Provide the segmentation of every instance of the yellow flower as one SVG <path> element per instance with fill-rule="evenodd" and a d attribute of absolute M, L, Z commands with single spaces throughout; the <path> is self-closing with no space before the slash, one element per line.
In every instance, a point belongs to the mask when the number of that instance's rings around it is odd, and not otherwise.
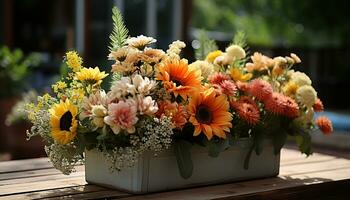
<path fill-rule="evenodd" d="M 217 51 L 213 51 L 211 52 L 207 55 L 205 60 L 210 63 L 213 63 L 215 59 L 216 58 L 221 55 L 222 55 L 223 52 L 219 50 L 215 50 Z"/>
<path fill-rule="evenodd" d="M 62 81 L 58 81 L 56 84 L 52 85 L 52 87 L 55 93 L 58 93 L 59 90 L 62 90 L 66 88 L 67 86 L 67 84 L 66 83 Z"/>
<path fill-rule="evenodd" d="M 71 99 L 74 100 L 79 101 L 83 100 L 84 96 L 85 96 L 85 92 L 83 88 L 78 88 L 71 90 Z"/>
<path fill-rule="evenodd" d="M 75 72 L 79 71 L 81 67 L 82 63 L 83 62 L 81 57 L 77 54 L 78 53 L 74 51 L 70 51 L 66 53 L 66 64 Z"/>
<path fill-rule="evenodd" d="M 80 80 L 78 81 L 86 82 L 93 85 L 94 86 L 100 85 L 102 83 L 102 79 L 109 75 L 104 73 L 106 72 L 100 72 L 99 68 L 97 67 L 93 68 L 83 68 L 78 72 L 76 74 L 76 79 Z"/>
<path fill-rule="evenodd" d="M 233 80 L 238 81 L 246 82 L 247 81 L 251 79 L 253 75 L 251 74 L 253 73 L 249 73 L 243 74 L 243 72 L 237 68 L 233 67 L 230 70 L 230 74 Z"/>
<path fill-rule="evenodd" d="M 291 81 L 289 81 L 283 88 L 284 95 L 285 94 L 289 96 L 294 96 L 299 87 L 295 82 Z"/>
<path fill-rule="evenodd" d="M 67 144 L 72 141 L 75 137 L 77 133 L 77 130 L 78 122 L 76 118 L 78 112 L 77 107 L 70 103 L 71 102 L 67 99 L 64 103 L 62 100 L 59 104 L 54 104 L 51 109 L 49 109 L 50 114 L 50 118 L 51 132 L 53 139 L 60 144 Z"/>

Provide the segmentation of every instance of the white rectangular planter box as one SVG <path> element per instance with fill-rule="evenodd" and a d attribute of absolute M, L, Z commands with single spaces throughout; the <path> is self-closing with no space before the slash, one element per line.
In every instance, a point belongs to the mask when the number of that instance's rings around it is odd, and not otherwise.
<path fill-rule="evenodd" d="M 265 140 L 263 152 L 258 156 L 253 152 L 250 159 L 249 169 L 246 170 L 243 168 L 244 160 L 251 146 L 251 140 L 239 140 L 236 144 L 220 154 L 217 158 L 208 157 L 208 149 L 203 147 L 197 146 L 192 146 L 193 173 L 190 178 L 184 179 L 180 176 L 175 155 L 174 154 L 172 148 L 155 156 L 151 153 L 147 153 L 142 156 L 134 167 L 125 169 L 119 172 L 110 173 L 106 164 L 102 153 L 96 150 L 86 151 L 85 175 L 87 183 L 97 184 L 133 193 L 144 193 L 160 191 L 212 184 L 225 183 L 235 181 L 275 176 L 279 173 L 280 156 L 273 153 L 273 147 L 270 140 Z"/>

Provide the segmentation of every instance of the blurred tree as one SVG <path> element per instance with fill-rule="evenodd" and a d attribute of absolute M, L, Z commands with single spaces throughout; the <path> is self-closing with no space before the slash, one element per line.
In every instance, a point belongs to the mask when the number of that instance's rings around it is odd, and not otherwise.
<path fill-rule="evenodd" d="M 348 4 L 346 0 L 323 1 L 315 0 L 295 0 L 291 1 L 269 0 L 237 0 L 233 1 L 219 0 L 194 0 L 193 25 L 194 27 L 233 33 L 238 30 L 242 30 L 246 32 L 248 37 L 248 42 L 252 44 L 267 46 L 297 46 L 318 47 L 329 46 L 338 47 L 350 44 L 350 40 L 348 36 L 350 32 L 350 26 L 346 26 L 350 21 L 350 12 L 348 12 Z"/>

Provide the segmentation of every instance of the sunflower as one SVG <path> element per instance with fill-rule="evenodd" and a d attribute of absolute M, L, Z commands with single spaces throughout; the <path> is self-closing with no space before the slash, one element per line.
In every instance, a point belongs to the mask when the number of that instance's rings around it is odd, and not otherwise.
<path fill-rule="evenodd" d="M 64 102 L 62 101 L 58 104 L 53 105 L 53 107 L 49 110 L 51 117 L 50 116 L 51 133 L 54 140 L 61 144 L 66 144 L 73 140 L 75 138 L 77 131 L 78 122 L 76 119 L 77 113 L 77 109 L 68 99 Z"/>
<path fill-rule="evenodd" d="M 100 85 L 102 83 L 102 79 L 109 75 L 104 73 L 106 72 L 100 72 L 99 68 L 97 67 L 93 68 L 83 68 L 78 72 L 76 74 L 76 79 L 80 80 L 78 81 L 86 82 L 93 85 L 94 86 Z"/>
<path fill-rule="evenodd" d="M 204 92 L 198 93 L 191 97 L 189 101 L 188 110 L 190 117 L 189 121 L 193 124 L 195 128 L 194 132 L 194 136 L 196 136 L 203 132 L 209 140 L 215 135 L 221 138 L 226 138 L 226 132 L 230 132 L 232 118 L 232 114 L 228 111 L 229 109 L 229 103 L 224 95 L 217 96 L 213 89 L 209 89 Z"/>
<path fill-rule="evenodd" d="M 181 60 L 169 60 L 164 63 L 158 67 L 158 73 L 156 79 L 162 81 L 165 88 L 168 92 L 173 93 L 176 98 L 179 94 L 185 100 L 195 88 L 201 88 L 201 79 L 200 70 L 189 67 L 185 61 Z"/>

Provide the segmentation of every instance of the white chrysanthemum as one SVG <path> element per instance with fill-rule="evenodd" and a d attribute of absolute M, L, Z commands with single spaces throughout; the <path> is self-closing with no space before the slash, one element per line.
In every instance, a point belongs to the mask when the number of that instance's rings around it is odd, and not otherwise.
<path fill-rule="evenodd" d="M 244 49 L 240 46 L 236 45 L 232 45 L 228 47 L 227 46 L 226 51 L 227 55 L 233 59 L 233 60 L 245 58 L 246 57 L 246 53 Z"/>
<path fill-rule="evenodd" d="M 201 71 L 201 75 L 205 78 L 206 78 L 210 75 L 214 73 L 214 66 L 210 63 L 206 61 L 205 61 L 200 60 L 196 61 L 189 65 L 190 68 L 196 69 Z"/>
<path fill-rule="evenodd" d="M 147 115 L 151 116 L 158 111 L 158 107 L 154 100 L 153 100 L 151 96 L 144 97 L 140 96 L 138 96 L 137 99 L 137 106 L 138 110 L 141 115 Z"/>
<path fill-rule="evenodd" d="M 151 91 L 156 85 L 156 82 L 153 80 L 148 79 L 150 78 L 144 77 L 144 78 L 140 75 L 135 75 L 132 80 L 133 84 L 135 87 L 138 93 L 142 94 L 143 95 L 148 95 Z"/>
<path fill-rule="evenodd" d="M 128 77 L 122 77 L 121 80 L 114 82 L 113 86 L 111 88 L 110 95 L 112 99 L 119 99 L 124 98 L 129 95 L 135 95 L 136 91 L 135 84 L 134 86 L 131 82 L 131 79 Z"/>
<path fill-rule="evenodd" d="M 299 86 L 309 85 L 310 86 L 312 82 L 310 78 L 304 73 L 297 71 L 292 73 L 291 73 L 290 77 L 292 81 L 298 85 Z"/>
<path fill-rule="evenodd" d="M 170 58 L 179 59 L 180 59 L 179 55 L 182 49 L 186 47 L 186 44 L 184 42 L 177 40 L 173 42 L 169 45 L 168 51 L 167 49 L 167 53 Z"/>
<path fill-rule="evenodd" d="M 304 85 L 304 86 L 299 87 L 297 91 L 296 92 L 296 97 L 297 101 L 303 104 L 308 107 L 312 107 L 315 103 L 317 98 L 317 94 L 313 87 L 308 85 Z"/>
<path fill-rule="evenodd" d="M 145 35 L 140 35 L 140 36 L 128 38 L 126 42 L 128 45 L 136 48 L 142 50 L 148 45 L 156 42 L 157 40 L 151 37 L 143 36 Z"/>

